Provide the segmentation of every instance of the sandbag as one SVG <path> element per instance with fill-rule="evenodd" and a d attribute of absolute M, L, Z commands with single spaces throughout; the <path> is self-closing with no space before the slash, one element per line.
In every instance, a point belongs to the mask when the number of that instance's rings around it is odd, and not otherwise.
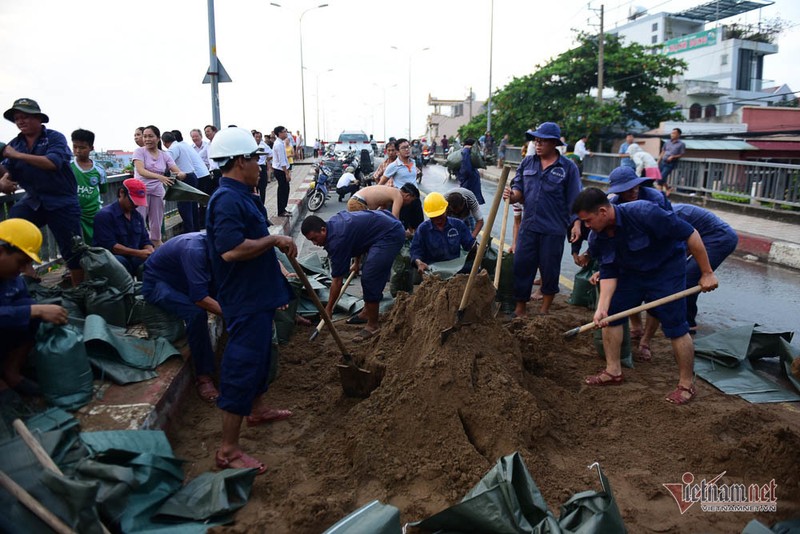
<path fill-rule="evenodd" d="M 461 150 L 455 150 L 448 155 L 445 165 L 451 172 L 457 173 L 460 169 L 462 159 Z"/>
<path fill-rule="evenodd" d="M 93 377 L 87 353 L 83 341 L 83 335 L 78 329 L 70 325 L 61 326 L 45 323 L 40 328 L 36 337 L 36 362 L 37 378 L 43 394 L 50 405 L 72 411 L 79 408 L 91 401 L 93 390 Z"/>
<path fill-rule="evenodd" d="M 452 151 L 454 152 L 448 155 L 445 165 L 448 169 L 455 173 L 456 173 L 460 170 L 462 159 L 461 149 Z M 480 151 L 474 146 L 470 153 L 470 157 L 472 165 L 475 169 L 484 169 L 488 167 Z"/>
<path fill-rule="evenodd" d="M 403 291 L 410 293 L 414 290 L 411 281 L 411 274 L 408 270 L 411 268 L 410 259 L 410 242 L 407 241 L 403 246 L 394 261 L 392 266 L 389 284 L 391 296 L 395 298 L 398 292 Z"/>
<path fill-rule="evenodd" d="M 193 187 L 180 180 L 175 180 L 171 186 L 166 187 L 166 190 L 164 198 L 165 201 L 184 201 L 197 202 L 202 205 L 206 205 L 209 199 L 209 195 L 200 190 Z"/>
<path fill-rule="evenodd" d="M 92 292 L 86 298 L 86 302 L 85 307 L 87 315 L 98 315 L 104 318 L 107 323 L 115 326 L 124 327 L 126 326 L 128 314 L 128 307 L 126 303 L 126 294 L 114 287 L 109 286 L 103 290 Z"/>
<path fill-rule="evenodd" d="M 169 342 L 174 342 L 185 336 L 185 325 L 182 319 L 157 306 L 146 301 L 143 297 L 137 296 L 128 314 L 128 324 L 134 324 L 141 323 L 145 325 L 149 339 L 160 337 L 166 338 Z"/>
<path fill-rule="evenodd" d="M 623 366 L 627 368 L 633 368 L 634 366 L 632 351 L 629 321 L 623 324 L 623 339 L 620 351 L 620 359 Z M 603 358 L 605 358 L 605 353 L 602 340 L 602 329 L 598 329 L 593 332 L 593 343 L 598 354 Z"/>
<path fill-rule="evenodd" d="M 496 295 L 496 300 L 502 303 L 510 304 L 515 303 L 514 294 L 514 275 L 513 271 L 514 253 L 504 251 L 501 266 L 501 273 Z"/>
<path fill-rule="evenodd" d="M 287 279 L 294 295 L 284 310 L 276 310 L 274 320 L 274 330 L 276 334 L 278 343 L 284 344 L 289 342 L 296 326 L 296 317 L 299 300 L 303 292 L 303 287 L 302 282 L 297 278 L 293 277 Z"/>
<path fill-rule="evenodd" d="M 596 286 L 591 284 L 589 280 L 598 269 L 591 263 L 577 272 L 574 277 L 572 294 L 567 301 L 570 305 L 583 306 L 592 309 L 596 308 L 597 298 L 597 293 Z"/>
<path fill-rule="evenodd" d="M 124 294 L 132 293 L 133 289 L 134 280 L 125 268 L 114 256 L 109 250 L 99 247 L 89 247 L 84 251 L 80 261 L 81 268 L 85 271 L 87 280 L 105 279 L 108 286 L 116 289 Z"/>

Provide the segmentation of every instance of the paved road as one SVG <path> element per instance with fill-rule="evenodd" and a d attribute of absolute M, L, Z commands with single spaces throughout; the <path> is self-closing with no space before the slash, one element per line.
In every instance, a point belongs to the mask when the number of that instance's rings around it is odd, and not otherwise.
<path fill-rule="evenodd" d="M 756 323 L 781 331 L 798 329 L 797 312 L 800 308 L 800 277 L 796 271 L 749 261 L 730 256 L 717 272 L 721 285 L 716 291 L 700 296 L 699 330 L 701 334 L 748 323 Z M 457 186 L 457 181 L 448 180 L 446 169 L 439 165 L 425 167 L 420 188 L 424 195 L 434 191 L 443 193 Z M 577 270 L 571 258 L 569 247 L 566 245 L 562 265 L 562 277 L 570 282 Z M 344 203 L 338 203 L 335 191 L 328 202 L 317 214 L 326 219 L 345 207 Z M 487 217 L 497 185 L 494 181 L 482 180 L 482 190 L 487 203 L 482 207 Z M 502 215 L 500 212 L 491 231 L 495 241 L 499 239 Z M 513 216 L 509 214 L 506 241 L 510 246 Z M 305 254 L 314 246 L 308 243 L 303 248 Z M 792 343 L 800 348 L 800 334 Z"/>

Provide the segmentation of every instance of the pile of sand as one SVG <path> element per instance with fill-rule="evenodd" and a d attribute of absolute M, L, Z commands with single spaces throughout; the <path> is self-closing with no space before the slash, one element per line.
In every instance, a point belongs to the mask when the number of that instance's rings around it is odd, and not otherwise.
<path fill-rule="evenodd" d="M 281 347 L 281 373 L 267 395 L 273 405 L 293 409 L 295 418 L 242 432 L 244 450 L 264 460 L 271 469 L 256 482 L 250 504 L 237 514 L 236 531 L 319 532 L 359 507 L 377 498 L 400 508 L 403 522 L 420 520 L 458 502 L 500 457 L 519 450 L 553 511 L 574 493 L 597 487 L 597 478 L 585 466 L 599 460 L 610 480 L 628 528 L 632 531 L 682 532 L 688 530 L 738 531 L 754 516 L 768 523 L 800 512 L 800 489 L 793 451 L 799 450 L 798 415 L 771 405 L 749 405 L 701 383 L 697 401 L 683 408 L 663 402 L 678 377 L 668 344 L 662 337 L 653 342 L 655 361 L 626 371 L 626 384 L 611 389 L 582 386 L 581 378 L 603 366 L 587 333 L 570 343 L 563 341 L 562 333 L 591 319 L 587 310 L 566 305 L 559 295 L 550 317 L 533 317 L 504 324 L 492 317 L 494 289 L 486 276 L 478 276 L 465 318 L 468 323 L 442 344 L 440 331 L 453 325 L 467 277 L 461 275 L 445 282 L 429 278 L 411 296 L 403 294 L 382 321 L 381 334 L 361 345 L 350 342 L 358 328 L 341 326 L 345 344 L 366 367 L 384 370 L 383 384 L 364 400 L 344 397 L 335 366 L 339 353 L 329 334 L 310 344 L 307 332 L 299 331 L 288 345 Z M 781 501 L 778 514 L 711 515 L 692 510 L 682 517 L 661 483 L 680 481 L 683 472 L 692 471 L 696 476 L 715 475 L 726 469 L 732 480 L 764 483 L 776 477 Z M 219 413 L 193 399 L 172 435 L 177 455 L 187 458 L 190 477 L 212 468 L 213 452 L 221 439 Z"/>

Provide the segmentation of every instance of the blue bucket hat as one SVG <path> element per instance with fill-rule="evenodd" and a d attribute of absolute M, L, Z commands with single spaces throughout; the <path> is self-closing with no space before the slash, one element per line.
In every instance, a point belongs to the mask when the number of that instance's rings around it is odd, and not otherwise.
<path fill-rule="evenodd" d="M 652 181 L 652 178 L 644 178 L 637 176 L 635 170 L 627 166 L 625 167 L 617 167 L 610 173 L 609 178 L 610 186 L 608 190 L 608 193 L 618 194 L 629 190 L 645 182 Z"/>
<path fill-rule="evenodd" d="M 539 125 L 535 131 L 529 129 L 526 133 L 526 137 L 532 139 L 536 138 L 543 139 L 553 139 L 557 141 L 556 146 L 564 144 L 560 141 L 561 135 L 560 127 L 555 122 L 546 122 Z"/>

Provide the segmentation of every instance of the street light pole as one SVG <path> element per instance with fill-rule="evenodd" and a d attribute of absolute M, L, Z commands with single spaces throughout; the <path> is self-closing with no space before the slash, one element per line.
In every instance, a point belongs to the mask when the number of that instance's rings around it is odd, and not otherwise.
<path fill-rule="evenodd" d="M 489 81 L 489 91 L 487 109 L 487 131 L 491 131 L 492 105 L 492 81 L 493 59 L 493 24 L 494 4 L 494 0 L 491 0 L 490 30 L 490 36 Z"/>
<path fill-rule="evenodd" d="M 304 68 L 303 45 L 302 22 L 306 13 L 313 10 L 328 7 L 327 3 L 307 9 L 300 14 L 299 19 L 300 56 L 301 84 L 302 121 L 303 123 L 303 135 L 307 137 L 305 106 L 304 83 Z M 282 5 L 271 1 L 270 5 L 281 8 Z"/>
<path fill-rule="evenodd" d="M 317 125 L 317 138 L 323 139 L 320 129 L 320 117 L 319 94 L 319 79 L 321 75 L 330 72 L 334 70 L 332 67 L 323 72 L 319 73 L 311 69 L 305 68 L 315 74 L 316 82 L 316 103 Z"/>
<path fill-rule="evenodd" d="M 411 100 L 412 98 L 411 91 L 412 59 L 414 52 L 423 52 L 429 50 L 429 47 L 427 47 L 414 51 L 408 52 L 408 139 L 411 140 Z M 400 52 L 404 51 L 395 46 L 391 46 L 391 48 Z"/>

